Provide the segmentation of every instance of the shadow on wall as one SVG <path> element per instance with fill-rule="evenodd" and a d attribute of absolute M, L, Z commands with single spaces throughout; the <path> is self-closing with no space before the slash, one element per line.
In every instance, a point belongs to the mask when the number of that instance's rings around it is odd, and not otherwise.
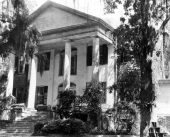
<path fill-rule="evenodd" d="M 108 76 L 109 80 L 108 78 L 109 81 L 113 79 L 115 77 L 113 77 L 116 70 L 116 66 L 114 62 L 112 61 L 110 65 L 107 67 L 109 67 L 108 71 L 109 69 L 108 74 Z"/>

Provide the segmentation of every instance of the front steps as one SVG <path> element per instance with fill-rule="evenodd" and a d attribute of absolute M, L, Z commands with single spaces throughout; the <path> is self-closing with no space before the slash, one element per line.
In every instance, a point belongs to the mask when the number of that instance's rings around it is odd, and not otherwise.
<path fill-rule="evenodd" d="M 15 121 L 11 124 L 5 125 L 7 126 L 2 129 L 0 129 L 0 137 L 17 137 L 15 136 L 24 137 L 31 136 L 34 130 L 34 125 L 36 121 L 43 120 L 47 119 L 47 113 L 45 112 L 28 111 L 27 110 L 23 112 L 21 112 L 23 113 L 18 116 L 17 115 L 16 121 Z"/>

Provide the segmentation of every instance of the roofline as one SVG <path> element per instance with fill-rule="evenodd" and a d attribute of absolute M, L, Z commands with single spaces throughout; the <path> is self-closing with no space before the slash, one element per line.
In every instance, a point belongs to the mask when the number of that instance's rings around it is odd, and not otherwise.
<path fill-rule="evenodd" d="M 90 22 L 92 23 L 87 23 L 76 25 L 69 26 L 65 27 L 59 28 L 48 30 L 43 31 L 41 32 L 43 36 L 56 33 L 60 33 L 65 31 L 69 31 L 75 29 L 73 30 L 81 28 L 86 28 L 90 26 L 95 26 L 96 24 L 96 22 Z"/>
<path fill-rule="evenodd" d="M 63 10 L 68 11 L 73 14 L 77 13 L 76 14 L 76 15 L 86 18 L 88 19 L 86 20 L 89 20 L 94 21 L 99 23 L 103 26 L 107 28 L 112 31 L 115 29 L 107 23 L 101 19 L 97 17 L 87 14 L 77 10 L 71 8 L 57 3 L 50 0 L 47 0 L 46 2 L 35 11 L 30 15 L 28 21 L 29 19 L 29 23 L 32 23 L 30 22 L 34 21 L 35 18 L 42 13 L 43 10 L 48 8 L 50 6 L 56 7 Z"/>

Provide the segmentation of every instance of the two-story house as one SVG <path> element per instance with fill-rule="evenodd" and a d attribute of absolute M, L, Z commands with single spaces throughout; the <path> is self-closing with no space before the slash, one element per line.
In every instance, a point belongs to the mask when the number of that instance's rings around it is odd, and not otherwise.
<path fill-rule="evenodd" d="M 107 87 L 112 85 L 115 81 L 116 77 L 116 65 L 114 55 L 114 44 L 113 44 L 111 32 L 113 29 L 112 27 L 102 20 L 98 18 L 56 3 L 51 1 L 48 1 L 45 3 L 32 14 L 30 15 L 29 20 L 30 24 L 35 26 L 42 34 L 38 48 L 37 53 L 46 53 L 48 60 L 46 63 L 45 69 L 42 75 L 40 74 L 40 70 L 36 56 L 30 61 L 26 67 L 25 72 L 22 71 L 22 59 L 15 58 L 15 66 L 18 73 L 14 77 L 14 86 L 13 95 L 17 96 L 18 103 L 27 103 L 27 108 L 36 108 L 39 106 L 44 106 L 49 105 L 53 106 L 57 104 L 57 98 L 58 92 L 64 89 L 70 88 L 76 91 L 76 95 L 83 95 L 83 91 L 89 83 L 93 80 L 95 80 L 102 84 L 103 87 Z M 114 100 L 114 93 L 110 94 L 106 89 L 105 94 L 105 102 L 103 102 L 103 106 L 107 108 L 113 106 Z M 27 88 L 27 84 L 22 84 L 18 81 L 24 81 L 19 80 L 21 76 L 28 81 L 29 85 Z"/>

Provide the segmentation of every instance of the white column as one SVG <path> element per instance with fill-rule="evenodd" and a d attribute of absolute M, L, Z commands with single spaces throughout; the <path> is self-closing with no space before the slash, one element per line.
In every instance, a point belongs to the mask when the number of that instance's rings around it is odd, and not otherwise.
<path fill-rule="evenodd" d="M 47 103 L 49 99 L 49 103 L 51 100 L 51 105 L 52 107 L 55 99 L 54 96 L 54 92 L 56 91 L 55 87 L 54 83 L 55 85 L 55 49 L 52 49 L 51 51 L 50 64 L 50 68 L 51 82 L 51 93 L 50 98 L 47 99 Z M 50 94 L 49 92 L 48 94 Z"/>
<path fill-rule="evenodd" d="M 6 94 L 6 96 L 12 95 L 13 88 L 14 74 L 14 69 L 15 59 L 15 55 L 14 54 L 10 54 L 9 57 L 9 65 L 8 80 Z"/>
<path fill-rule="evenodd" d="M 116 81 L 116 61 L 114 51 L 114 45 L 108 45 L 108 61 L 107 70 L 108 68 L 107 75 L 107 87 L 112 86 Z M 108 91 L 107 94 L 107 100 L 106 104 L 110 106 L 110 107 L 114 107 L 112 106 L 114 105 L 116 101 L 116 96 L 117 98 L 116 93 L 116 91 L 115 90 L 111 92 L 113 92 L 111 95 Z"/>
<path fill-rule="evenodd" d="M 99 37 L 93 37 L 93 45 L 92 60 L 92 84 L 94 87 L 98 86 L 99 80 Z"/>
<path fill-rule="evenodd" d="M 70 41 L 66 41 L 65 46 L 65 51 L 64 66 L 64 81 L 63 85 L 65 86 L 63 86 L 64 90 L 71 88 L 70 87 L 70 74 L 71 60 L 71 42 Z"/>
<path fill-rule="evenodd" d="M 31 59 L 31 63 L 30 76 L 30 81 L 29 85 L 28 100 L 28 104 L 27 108 L 34 109 L 35 103 L 36 88 L 36 76 L 37 70 L 36 63 L 37 65 L 36 60 L 37 60 L 35 56 Z"/>

